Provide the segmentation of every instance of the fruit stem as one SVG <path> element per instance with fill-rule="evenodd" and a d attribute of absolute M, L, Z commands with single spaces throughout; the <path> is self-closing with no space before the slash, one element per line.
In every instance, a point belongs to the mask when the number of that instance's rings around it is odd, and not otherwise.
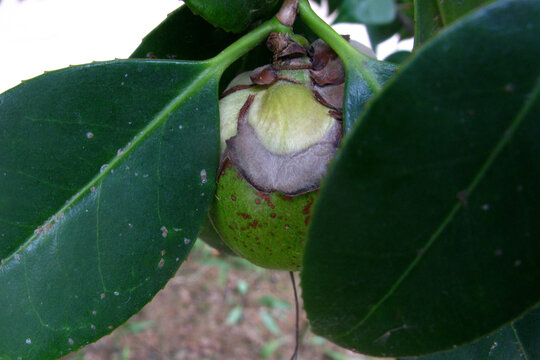
<path fill-rule="evenodd" d="M 292 27 L 295 21 L 298 9 L 298 0 L 285 0 L 280 10 L 276 15 L 277 20 L 282 24 L 289 27 Z"/>
<path fill-rule="evenodd" d="M 280 23 L 275 16 L 273 18 L 267 21 L 252 31 L 243 36 L 225 49 L 212 59 L 208 60 L 213 66 L 216 71 L 222 72 L 226 69 L 239 58 L 247 53 L 257 45 L 266 39 L 271 32 L 290 33 L 292 34 L 292 29 Z"/>
<path fill-rule="evenodd" d="M 297 291 L 296 287 L 295 276 L 293 271 L 289 271 L 289 273 L 293 289 L 295 302 L 295 347 L 294 352 L 290 359 L 291 360 L 297 360 L 298 356 L 300 340 L 299 325 L 299 303 Z"/>
<path fill-rule="evenodd" d="M 347 72 L 349 68 L 356 68 L 360 72 L 371 89 L 375 93 L 381 89 L 381 85 L 376 79 L 375 75 L 369 68 L 364 65 L 364 61 L 372 59 L 358 51 L 346 40 L 333 29 L 313 11 L 309 4 L 308 0 L 299 0 L 299 12 L 302 19 L 308 26 L 336 52 L 343 62 Z"/>

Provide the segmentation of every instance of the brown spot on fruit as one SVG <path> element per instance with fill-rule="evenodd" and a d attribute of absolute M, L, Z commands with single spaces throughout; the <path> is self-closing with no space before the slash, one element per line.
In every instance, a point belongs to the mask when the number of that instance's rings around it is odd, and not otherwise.
<path fill-rule="evenodd" d="M 284 200 L 287 201 L 291 202 L 293 201 L 293 197 L 282 193 L 278 193 L 278 196 Z"/>
<path fill-rule="evenodd" d="M 305 215 L 309 215 L 311 210 L 312 205 L 313 205 L 314 200 L 312 197 L 310 203 L 307 204 L 302 211 L 303 214 Z"/>
<path fill-rule="evenodd" d="M 263 200 L 264 200 L 267 205 L 274 210 L 275 206 L 272 202 L 269 194 L 261 193 L 263 192 L 256 191 L 255 194 L 257 196 Z M 260 204 L 260 199 L 258 203 L 256 199 L 256 203 L 259 204 Z"/>
<path fill-rule="evenodd" d="M 256 227 L 260 225 L 259 224 L 258 220 L 254 220 L 253 222 L 247 224 L 251 227 L 255 229 L 256 228 L 258 228 Z"/>
<path fill-rule="evenodd" d="M 251 216 L 249 214 L 243 213 L 237 213 L 238 216 L 240 216 L 245 219 L 251 219 Z"/>

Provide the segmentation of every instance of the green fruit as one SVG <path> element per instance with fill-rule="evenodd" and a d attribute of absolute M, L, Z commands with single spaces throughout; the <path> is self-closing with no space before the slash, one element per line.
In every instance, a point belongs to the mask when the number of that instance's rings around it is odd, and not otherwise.
<path fill-rule="evenodd" d="M 217 186 L 216 199 L 210 211 L 212 221 L 222 238 L 235 253 L 255 264 L 265 268 L 296 271 L 300 270 L 303 252 L 307 238 L 307 229 L 310 218 L 310 211 L 316 196 L 316 191 L 292 197 L 279 192 L 265 194 L 253 188 L 238 172 L 234 166 L 229 161 L 223 169 Z"/>
<path fill-rule="evenodd" d="M 301 270 L 303 253 L 306 243 L 311 209 L 316 197 L 320 182 L 324 177 L 341 141 L 342 129 L 340 118 L 343 99 L 344 71 L 340 60 L 324 42 L 319 41 L 308 51 L 290 38 L 279 34 L 269 38 L 274 54 L 274 63 L 240 75 L 231 83 L 220 101 L 221 166 L 215 198 L 209 213 L 211 223 L 223 241 L 238 255 L 261 267 L 293 271 Z"/>

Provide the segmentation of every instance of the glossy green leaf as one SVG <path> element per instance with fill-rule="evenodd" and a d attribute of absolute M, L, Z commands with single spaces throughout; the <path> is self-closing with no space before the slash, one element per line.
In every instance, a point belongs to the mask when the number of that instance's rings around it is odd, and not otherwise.
<path fill-rule="evenodd" d="M 382 24 L 388 24 L 392 22 L 396 15 L 396 8 L 393 0 L 344 0 L 339 7 L 339 13 L 334 23 L 347 22 L 353 22 L 373 25 Z"/>
<path fill-rule="evenodd" d="M 263 19 L 267 19 L 271 17 L 278 11 L 282 0 L 185 0 L 186 4 L 190 7 L 193 12 L 201 16 L 210 23 L 225 30 L 238 33 L 244 31 L 249 25 L 258 20 Z"/>
<path fill-rule="evenodd" d="M 449 25 L 461 17 L 475 9 L 488 3 L 494 0 L 473 0 L 465 1 L 451 0 L 447 1 L 431 0 L 414 0 L 415 14 L 415 48 L 419 47 L 438 32 L 441 28 Z"/>
<path fill-rule="evenodd" d="M 194 60 L 204 60 L 215 56 L 229 45 L 239 38 L 239 36 L 225 31 L 212 25 L 199 16 L 193 14 L 187 6 L 182 6 L 169 14 L 165 20 L 146 36 L 138 47 L 130 57 L 133 58 L 148 58 L 171 59 Z"/>
<path fill-rule="evenodd" d="M 0 250 L 0 358 L 4 360 L 19 359 L 52 359 L 92 342 L 111 331 L 141 309 L 167 282 L 188 254 L 205 218 L 214 189 L 219 150 L 217 91 L 220 73 L 210 63 L 127 60 L 79 66 L 49 73 L 24 83 L 0 96 Z"/>
<path fill-rule="evenodd" d="M 391 54 L 384 59 L 384 61 L 390 62 L 396 64 L 401 64 L 407 60 L 411 55 L 411 51 L 401 50 L 403 51 L 398 51 Z"/>
<path fill-rule="evenodd" d="M 167 18 L 145 37 L 140 45 L 131 56 L 131 58 L 143 58 L 154 57 L 162 59 L 203 60 L 213 57 L 240 38 L 239 34 L 229 33 L 212 25 L 199 16 L 193 14 L 187 6 L 183 6 L 170 14 Z M 265 44 L 260 44 L 227 68 L 221 79 L 220 86 L 221 93 L 232 79 L 241 72 L 248 71 L 270 62 L 272 54 L 267 48 Z"/>
<path fill-rule="evenodd" d="M 473 343 L 448 351 L 422 357 L 407 358 L 401 360 L 478 360 L 488 359 L 491 360 L 509 360 L 540 359 L 540 333 L 540 307 L 526 314 L 523 318 L 505 326 L 494 333 Z"/>
<path fill-rule="evenodd" d="M 470 0 L 466 1 L 456 0 L 450 1 L 439 1 L 437 5 L 438 6 L 442 22 L 444 26 L 447 26 L 468 13 L 486 4 L 495 1 L 493 0 Z"/>
<path fill-rule="evenodd" d="M 421 49 L 376 97 L 351 132 L 326 179 L 316 205 L 305 255 L 302 277 L 304 304 L 314 331 L 345 347 L 377 356 L 405 356 L 426 354 L 470 342 L 511 321 L 539 301 L 540 228 L 540 145 L 538 141 L 540 105 L 540 22 L 540 3 L 535 0 L 512 1 L 504 0 L 493 4 L 453 25 Z"/>
<path fill-rule="evenodd" d="M 438 4 L 439 4 L 439 0 L 414 0 L 415 10 L 415 35 L 414 44 L 415 48 L 418 48 L 429 39 L 435 35 L 443 26 L 442 20 Z"/>

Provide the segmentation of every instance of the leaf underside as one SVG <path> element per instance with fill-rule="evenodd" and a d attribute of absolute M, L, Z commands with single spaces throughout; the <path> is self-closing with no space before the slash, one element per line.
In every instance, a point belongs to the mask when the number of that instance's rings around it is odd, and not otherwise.
<path fill-rule="evenodd" d="M 519 1 L 499 1 L 454 24 L 419 51 L 376 97 L 350 133 L 325 182 L 316 205 L 304 260 L 302 279 L 304 303 L 314 331 L 345 347 L 376 356 L 404 356 L 426 354 L 470 342 L 509 322 L 537 303 L 540 298 L 539 276 L 540 252 L 539 234 L 540 214 L 540 146 L 537 140 L 540 108 L 540 45 L 538 41 L 540 6 L 535 0 Z"/>
<path fill-rule="evenodd" d="M 398 69 L 397 65 L 388 62 L 371 59 L 361 62 L 358 61 L 350 62 L 345 59 L 344 63 L 346 70 L 346 78 L 343 111 L 343 127 L 344 133 L 348 133 L 359 118 L 361 114 L 365 109 L 367 102 L 373 97 L 374 93 L 370 86 L 366 81 L 360 70 L 363 66 L 367 68 L 374 74 L 375 79 L 381 88 L 395 73 Z"/>
<path fill-rule="evenodd" d="M 52 359 L 97 340 L 140 310 L 174 274 L 189 252 L 203 222 L 213 193 L 219 150 L 219 133 L 217 101 L 218 74 L 209 70 L 208 63 L 126 60 L 73 67 L 43 75 L 0 95 L 0 272 L 0 359 Z"/>

